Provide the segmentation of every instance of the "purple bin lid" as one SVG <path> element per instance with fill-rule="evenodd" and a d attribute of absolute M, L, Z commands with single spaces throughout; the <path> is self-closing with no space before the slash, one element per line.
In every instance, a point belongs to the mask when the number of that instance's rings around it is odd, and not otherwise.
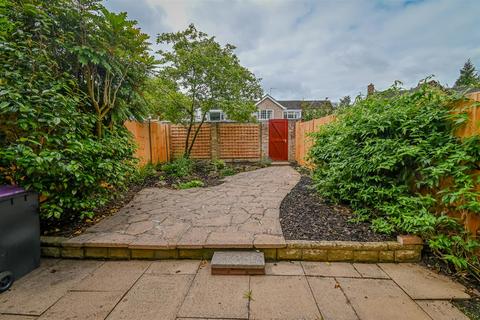
<path fill-rule="evenodd" d="M 0 199 L 13 196 L 14 195 L 25 192 L 26 191 L 22 188 L 17 186 L 7 185 L 1 185 L 0 188 Z"/>

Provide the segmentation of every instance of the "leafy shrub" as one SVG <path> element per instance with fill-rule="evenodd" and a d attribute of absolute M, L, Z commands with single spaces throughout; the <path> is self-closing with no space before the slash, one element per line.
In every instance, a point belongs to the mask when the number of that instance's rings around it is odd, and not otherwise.
<path fill-rule="evenodd" d="M 198 180 L 192 180 L 187 182 L 181 183 L 180 182 L 177 186 L 178 189 L 186 189 L 198 187 L 203 187 L 204 185 L 204 183 L 202 181 Z"/>
<path fill-rule="evenodd" d="M 315 166 L 314 179 L 318 191 L 324 196 L 339 202 L 348 203 L 356 212 L 356 219 L 372 222 L 373 229 L 385 233 L 411 233 L 423 236 L 435 251 L 460 269 L 468 268 L 475 273 L 479 261 L 473 253 L 479 242 L 470 241 L 459 224 L 447 215 L 447 210 L 480 212 L 479 193 L 474 187 L 478 178 L 471 174 L 476 169 L 480 156 L 480 140 L 478 136 L 460 139 L 454 135 L 455 130 L 466 121 L 465 114 L 451 112 L 465 98 L 425 84 L 416 90 L 409 92 L 402 92 L 395 86 L 385 92 L 376 94 L 358 102 L 339 115 L 337 121 L 324 126 L 314 136 L 314 145 L 309 154 Z"/>
<path fill-rule="evenodd" d="M 227 176 L 231 176 L 236 174 L 236 170 L 234 168 L 230 167 L 226 167 L 221 170 L 220 171 L 220 176 L 224 176 L 223 177 Z"/>
<path fill-rule="evenodd" d="M 140 184 L 144 182 L 148 179 L 154 177 L 155 177 L 159 179 L 162 177 L 158 177 L 157 170 L 156 170 L 154 165 L 153 165 L 149 163 L 148 164 L 144 165 L 137 169 L 135 173 L 132 177 L 129 182 L 135 184 Z"/>
<path fill-rule="evenodd" d="M 215 159 L 211 162 L 214 167 L 216 171 L 219 171 L 225 168 L 226 166 L 226 164 L 224 160 L 219 159 Z"/>
<path fill-rule="evenodd" d="M 0 183 L 16 184 L 39 193 L 41 201 L 40 211 L 42 222 L 63 219 L 70 221 L 91 216 L 96 208 L 102 205 L 120 191 L 124 189 L 135 174 L 135 161 L 132 156 L 134 149 L 131 139 L 124 128 L 115 125 L 116 121 L 109 121 L 109 128 L 101 140 L 94 135 L 96 119 L 91 106 L 86 100 L 84 78 L 79 77 L 78 62 L 70 50 L 77 40 L 80 15 L 77 4 L 67 0 L 37 1 L 17 1 L 7 0 L 0 3 L 0 40 L 2 44 L 0 48 L 0 144 Z M 115 117 L 121 124 L 128 115 L 116 113 Z M 126 106 L 124 99 L 119 99 Z"/>
<path fill-rule="evenodd" d="M 29 190 L 33 190 L 41 194 L 41 218 L 45 220 L 65 218 L 69 215 L 79 215 L 79 218 L 92 217 L 94 209 L 106 203 L 115 192 L 123 190 L 135 172 L 135 161 L 132 157 L 133 147 L 127 135 L 119 136 L 112 136 L 102 140 L 68 136 L 63 139 L 57 137 L 62 146 L 52 144 L 45 146 L 38 150 L 28 142 L 12 144 L 0 150 L 0 175 L 4 182 L 18 184 Z M 75 139 L 70 141 L 70 137 Z"/>
<path fill-rule="evenodd" d="M 161 170 L 165 172 L 168 175 L 179 178 L 184 177 L 191 175 L 192 172 L 194 168 L 194 161 L 190 159 L 185 157 L 181 157 L 169 163 L 165 164 L 161 166 Z"/>
<path fill-rule="evenodd" d="M 266 167 L 271 166 L 272 162 L 273 161 L 269 158 L 263 158 L 257 163 L 262 167 Z"/>

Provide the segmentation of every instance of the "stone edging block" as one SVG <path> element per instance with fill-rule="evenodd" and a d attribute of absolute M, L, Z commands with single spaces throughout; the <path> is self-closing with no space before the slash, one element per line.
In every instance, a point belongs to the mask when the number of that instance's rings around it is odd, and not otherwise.
<path fill-rule="evenodd" d="M 293 260 L 359 262 L 415 262 L 420 260 L 424 242 L 418 236 L 403 235 L 397 237 L 397 241 L 369 242 L 287 240 L 284 245 L 280 246 L 276 243 L 269 247 L 264 244 L 255 249 L 264 252 L 266 260 Z M 91 243 L 87 245 L 60 237 L 41 237 L 42 255 L 46 257 L 84 259 L 82 258 L 101 259 L 118 259 L 122 260 L 137 259 L 150 259 L 154 260 L 169 259 L 211 259 L 215 250 L 226 249 L 232 250 L 230 245 L 223 247 L 219 244 L 216 249 L 209 246 L 195 248 L 173 247 L 137 246 L 130 246 L 126 244 L 122 246 L 117 243 L 108 244 L 102 243 L 95 245 Z M 245 248 L 237 248 L 236 250 L 245 250 Z"/>

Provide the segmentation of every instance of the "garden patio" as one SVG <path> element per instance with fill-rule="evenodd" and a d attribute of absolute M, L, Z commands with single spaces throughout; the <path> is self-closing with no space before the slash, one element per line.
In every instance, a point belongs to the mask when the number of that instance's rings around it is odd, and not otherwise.
<path fill-rule="evenodd" d="M 136 261 L 107 261 L 44 259 L 41 267 L 22 279 L 8 292 L 0 296 L 0 320 L 67 319 L 160 319 L 164 320 L 209 319 L 367 319 L 413 319 L 460 320 L 469 319 L 450 303 L 450 299 L 469 299 L 464 287 L 417 264 L 363 264 L 311 262 L 285 262 L 267 263 L 265 276 L 211 276 L 209 262 L 196 260 Z"/>

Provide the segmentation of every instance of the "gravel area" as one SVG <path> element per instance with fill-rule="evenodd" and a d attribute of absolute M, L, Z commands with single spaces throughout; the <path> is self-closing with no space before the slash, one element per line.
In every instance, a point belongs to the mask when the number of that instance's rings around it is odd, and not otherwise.
<path fill-rule="evenodd" d="M 389 236 L 373 232 L 370 228 L 370 223 L 355 223 L 348 221 L 354 216 L 348 207 L 329 203 L 328 200 L 321 198 L 313 188 L 311 178 L 306 176 L 302 176 L 300 181 L 282 201 L 280 209 L 280 221 L 285 239 L 290 240 L 317 240 L 340 241 L 376 241 L 395 240 L 397 236 Z"/>

